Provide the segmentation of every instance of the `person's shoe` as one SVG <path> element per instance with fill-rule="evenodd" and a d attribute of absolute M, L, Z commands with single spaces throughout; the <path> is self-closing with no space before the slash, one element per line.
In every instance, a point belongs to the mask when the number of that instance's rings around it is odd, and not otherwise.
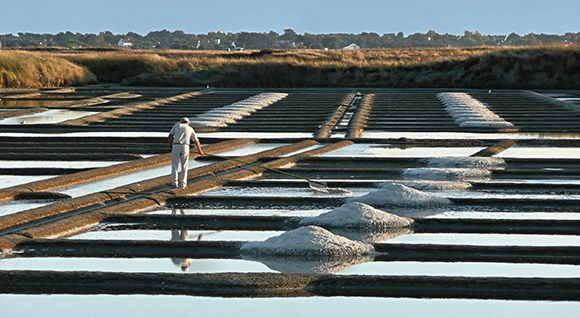
<path fill-rule="evenodd" d="M 173 184 L 172 183 L 171 188 L 177 188 L 180 187 L 176 184 Z"/>
<path fill-rule="evenodd" d="M 186 185 L 184 184 L 180 186 L 181 189 L 185 189 L 186 187 Z"/>

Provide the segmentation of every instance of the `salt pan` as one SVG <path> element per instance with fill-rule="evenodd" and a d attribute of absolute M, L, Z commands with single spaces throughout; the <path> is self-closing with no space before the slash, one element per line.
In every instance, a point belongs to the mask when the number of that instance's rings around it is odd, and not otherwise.
<path fill-rule="evenodd" d="M 413 223 L 412 219 L 398 216 L 382 211 L 364 203 L 358 202 L 350 202 L 340 207 L 328 212 L 315 217 L 304 219 L 300 222 L 300 225 L 315 225 L 327 228 L 388 228 L 409 227 Z"/>
<path fill-rule="evenodd" d="M 448 199 L 431 195 L 421 191 L 410 188 L 402 184 L 396 183 L 385 183 L 382 188 L 379 189 L 360 197 L 352 198 L 348 199 L 347 202 L 361 202 L 376 207 L 392 206 L 399 207 L 434 207 L 450 205 L 451 201 Z"/>
<path fill-rule="evenodd" d="M 320 227 L 314 226 L 307 226 L 291 231 L 287 232 L 275 237 L 270 238 L 262 242 L 250 242 L 246 243 L 241 247 L 240 252 L 255 255 L 267 255 L 322 256 L 326 255 L 330 256 L 363 255 L 373 250 L 373 246 L 365 243 L 353 241 L 343 237 L 334 234 Z"/>

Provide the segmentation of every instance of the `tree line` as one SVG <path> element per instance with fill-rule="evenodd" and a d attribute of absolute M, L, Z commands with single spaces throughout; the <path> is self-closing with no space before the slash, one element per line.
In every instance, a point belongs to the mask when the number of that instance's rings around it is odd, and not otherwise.
<path fill-rule="evenodd" d="M 172 31 L 165 30 L 148 32 L 145 36 L 132 32 L 124 34 L 114 34 L 109 31 L 103 31 L 98 34 L 86 33 L 60 32 L 56 34 L 46 34 L 24 33 L 0 35 L 0 46 L 10 48 L 31 47 L 97 48 L 118 46 L 121 39 L 125 43 L 130 43 L 131 49 L 173 49 L 196 50 L 227 50 L 262 49 L 340 49 L 353 43 L 362 48 L 451 47 L 496 46 L 523 46 L 549 44 L 580 44 L 580 32 L 576 33 L 569 32 L 562 35 L 529 33 L 525 35 L 513 33 L 506 35 L 487 35 L 478 31 L 465 31 L 463 35 L 443 34 L 430 30 L 426 33 L 418 33 L 406 35 L 402 32 L 379 34 L 371 32 L 365 32 L 358 34 L 339 33 L 335 34 L 313 34 L 309 33 L 297 34 L 293 29 L 285 29 L 283 35 L 273 31 L 267 32 L 241 32 L 237 33 L 227 32 L 222 30 L 205 34 L 189 34 L 180 30 Z"/>

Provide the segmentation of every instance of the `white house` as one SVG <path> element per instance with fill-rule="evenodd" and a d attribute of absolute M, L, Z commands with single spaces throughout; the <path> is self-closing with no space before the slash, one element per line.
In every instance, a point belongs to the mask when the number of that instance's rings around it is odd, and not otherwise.
<path fill-rule="evenodd" d="M 118 43 L 118 46 L 123 47 L 131 47 L 132 45 L 132 44 L 129 40 L 125 39 L 124 41 L 124 39 L 120 39 Z"/>
<path fill-rule="evenodd" d="M 351 44 L 342 48 L 343 49 L 351 50 L 354 49 L 360 49 L 360 46 L 356 45 L 358 44 L 352 43 Z"/>

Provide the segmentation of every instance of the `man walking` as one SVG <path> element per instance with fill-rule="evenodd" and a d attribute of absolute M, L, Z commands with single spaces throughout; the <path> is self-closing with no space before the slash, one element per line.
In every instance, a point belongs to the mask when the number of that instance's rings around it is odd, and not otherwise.
<path fill-rule="evenodd" d="M 200 155 L 204 155 L 199 141 L 193 129 L 190 125 L 189 119 L 186 116 L 172 127 L 168 137 L 168 141 L 172 150 L 172 168 L 171 172 L 172 180 L 172 186 L 176 188 L 178 186 L 183 189 L 187 187 L 187 177 L 190 148 L 190 141 L 194 142 Z M 178 175 L 178 171 L 180 165 L 182 174 Z"/>

